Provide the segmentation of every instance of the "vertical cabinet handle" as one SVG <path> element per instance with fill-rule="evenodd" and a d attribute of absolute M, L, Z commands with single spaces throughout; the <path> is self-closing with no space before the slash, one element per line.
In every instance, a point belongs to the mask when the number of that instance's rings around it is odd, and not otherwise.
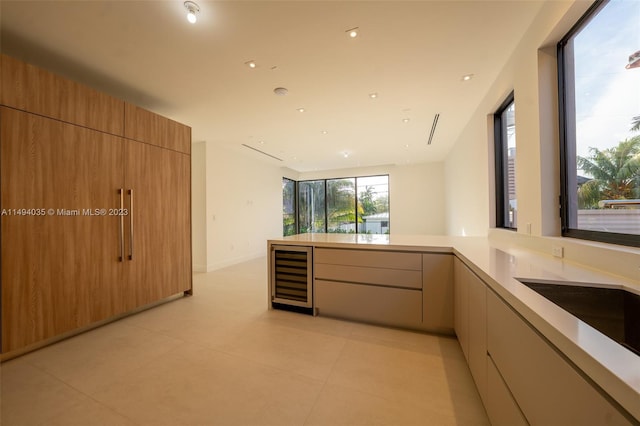
<path fill-rule="evenodd" d="M 128 189 L 128 193 L 130 197 L 130 206 L 129 210 L 130 228 L 129 226 L 130 234 L 130 240 L 129 238 L 130 246 L 130 253 L 128 257 L 129 260 L 133 260 L 134 248 L 134 233 L 133 210 L 134 206 L 133 195 L 133 189 Z"/>
<path fill-rule="evenodd" d="M 119 235 L 119 255 L 118 262 L 124 262 L 124 218 L 122 214 L 120 214 Z M 120 211 L 122 212 L 124 208 L 124 188 L 119 188 L 118 192 L 120 196 Z"/>

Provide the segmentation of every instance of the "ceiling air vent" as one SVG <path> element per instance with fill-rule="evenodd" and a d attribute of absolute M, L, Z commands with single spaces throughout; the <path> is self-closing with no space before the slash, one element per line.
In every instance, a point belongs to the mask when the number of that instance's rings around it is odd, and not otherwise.
<path fill-rule="evenodd" d="M 432 144 L 433 137 L 436 129 L 440 114 L 435 114 L 431 130 L 429 136 L 427 144 L 430 145 Z"/>
<path fill-rule="evenodd" d="M 260 150 L 256 148 L 250 146 L 246 144 L 242 144 L 242 146 L 252 150 L 269 157 L 275 159 L 279 161 L 283 161 L 283 160 L 277 157 Z"/>

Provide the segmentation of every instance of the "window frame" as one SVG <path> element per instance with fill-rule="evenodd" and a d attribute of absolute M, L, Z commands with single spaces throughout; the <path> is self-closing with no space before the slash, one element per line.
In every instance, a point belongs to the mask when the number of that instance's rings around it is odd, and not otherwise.
<path fill-rule="evenodd" d="M 299 234 L 298 217 L 298 182 L 292 178 L 283 177 L 282 180 L 294 183 L 293 184 L 293 204 L 294 210 L 293 214 L 294 218 L 294 235 Z M 283 223 L 283 236 L 286 236 L 284 230 L 285 232 L 284 225 L 284 220 Z M 284 205 L 284 197 L 283 199 L 283 207 Z"/>
<path fill-rule="evenodd" d="M 568 189 L 572 187 L 577 187 L 577 168 L 575 132 L 571 129 L 575 129 L 575 103 L 567 91 L 575 92 L 575 86 L 566 84 L 566 79 L 572 71 L 566 68 L 566 61 L 572 48 L 570 40 L 580 31 L 608 4 L 610 0 L 596 0 L 582 16 L 557 44 L 558 99 L 560 162 L 560 194 L 559 199 L 561 226 L 561 236 L 566 237 L 634 247 L 640 247 L 640 235 L 599 231 L 571 228 L 571 205 L 577 206 L 577 193 Z"/>
<path fill-rule="evenodd" d="M 389 191 L 389 174 L 377 174 L 375 175 L 352 176 L 318 179 L 310 179 L 295 181 L 296 193 L 296 202 L 295 206 L 296 212 L 296 232 L 300 233 L 300 203 L 299 188 L 301 183 L 308 182 L 323 182 L 325 196 L 324 199 L 324 233 L 329 233 L 328 228 L 329 224 L 328 217 L 328 212 L 327 189 L 328 181 L 348 179 L 354 179 L 355 217 L 355 234 L 361 234 L 361 228 L 358 222 L 359 215 L 358 210 L 359 203 L 358 196 L 358 179 L 373 177 L 378 177 L 385 176 L 387 179 L 387 198 L 389 214 L 389 218 L 387 222 L 390 223 L 390 197 L 388 193 Z M 390 229 L 389 225 L 386 226 Z"/>
<path fill-rule="evenodd" d="M 513 231 L 517 231 L 517 219 L 515 228 L 508 225 L 507 207 L 508 203 L 508 140 L 506 136 L 506 127 L 503 127 L 503 121 L 502 116 L 512 103 L 515 105 L 515 91 L 511 91 L 510 93 L 500 105 L 494 114 L 494 145 L 495 167 L 495 183 L 496 205 L 496 219 L 495 224 L 496 228 L 506 229 Z"/>

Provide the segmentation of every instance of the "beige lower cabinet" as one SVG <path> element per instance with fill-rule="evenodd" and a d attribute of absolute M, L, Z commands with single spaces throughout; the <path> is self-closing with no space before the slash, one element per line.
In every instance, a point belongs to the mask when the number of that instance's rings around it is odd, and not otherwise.
<path fill-rule="evenodd" d="M 486 405 L 487 373 L 487 349 L 486 342 L 487 338 L 486 285 L 465 265 L 456 257 L 454 263 L 454 302 L 455 330 L 475 383 L 481 397 Z"/>
<path fill-rule="evenodd" d="M 629 419 L 591 384 L 583 376 L 576 368 L 567 361 L 523 319 L 516 313 L 491 290 L 487 290 L 487 345 L 488 353 L 499 374 L 529 423 L 533 425 L 633 425 L 633 420 Z"/>
<path fill-rule="evenodd" d="M 422 304 L 423 308 L 422 317 L 422 329 L 434 332 L 449 334 L 453 334 L 454 325 L 453 296 L 454 291 L 452 283 L 453 281 L 453 256 L 449 254 L 422 253 L 422 293 L 423 297 Z"/>
<path fill-rule="evenodd" d="M 501 376 L 491 358 L 487 356 L 487 388 L 486 397 L 484 400 L 485 408 L 493 426 L 511 426 L 528 425 L 526 418 L 518 406 Z"/>
<path fill-rule="evenodd" d="M 381 250 L 366 250 L 323 248 L 314 248 L 314 304 L 318 314 L 331 316 L 385 325 L 417 329 L 451 334 L 453 330 L 453 322 L 452 255 L 444 253 L 427 253 Z"/>

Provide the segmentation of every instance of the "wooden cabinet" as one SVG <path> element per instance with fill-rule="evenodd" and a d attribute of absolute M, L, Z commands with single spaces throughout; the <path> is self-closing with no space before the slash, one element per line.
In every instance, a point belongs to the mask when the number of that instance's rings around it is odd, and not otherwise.
<path fill-rule="evenodd" d="M 568 363 L 558 351 L 546 341 L 530 326 L 492 291 L 487 291 L 488 353 L 513 398 L 530 424 L 551 425 L 626 425 L 634 423 L 628 419 L 601 394 L 575 367 Z"/>
<path fill-rule="evenodd" d="M 124 103 L 76 83 L 2 55 L 2 89 L 0 110 L 2 286 L 2 358 L 6 359 L 56 338 L 81 330 L 173 295 L 191 291 L 190 178 L 190 131 L 188 127 L 148 112 L 125 116 Z M 143 141 L 123 138 L 126 126 L 142 131 L 133 135 Z"/>
<path fill-rule="evenodd" d="M 191 142 L 191 131 L 189 127 L 134 105 L 127 103 L 125 105 L 125 118 L 124 135 L 126 138 L 155 145 L 172 150 L 190 154 Z"/>
<path fill-rule="evenodd" d="M 191 289 L 190 198 L 190 156 L 181 153 L 142 143 L 126 140 L 125 169 L 125 205 L 131 214 L 125 218 L 128 232 L 125 233 L 126 281 L 128 285 L 128 308 L 134 308 Z"/>
<path fill-rule="evenodd" d="M 108 317 L 123 312 L 121 281 L 118 266 L 119 219 L 115 216 L 89 216 L 84 209 L 115 209 L 119 207 L 118 189 L 122 184 L 122 139 L 114 136 L 24 112 L 2 107 L 0 111 L 2 201 L 2 352 L 11 351 Z"/>
<path fill-rule="evenodd" d="M 486 404 L 487 374 L 487 328 L 486 319 L 487 315 L 486 296 L 486 286 L 459 258 L 454 259 L 454 296 L 455 304 L 454 308 L 455 324 L 455 330 L 466 358 L 475 383 L 481 397 Z"/>
<path fill-rule="evenodd" d="M 124 102 L 88 87 L 5 55 L 0 55 L 1 64 L 0 97 L 0 103 L 13 108 L 56 119 L 88 128 L 116 135 L 123 136 L 124 124 Z"/>

